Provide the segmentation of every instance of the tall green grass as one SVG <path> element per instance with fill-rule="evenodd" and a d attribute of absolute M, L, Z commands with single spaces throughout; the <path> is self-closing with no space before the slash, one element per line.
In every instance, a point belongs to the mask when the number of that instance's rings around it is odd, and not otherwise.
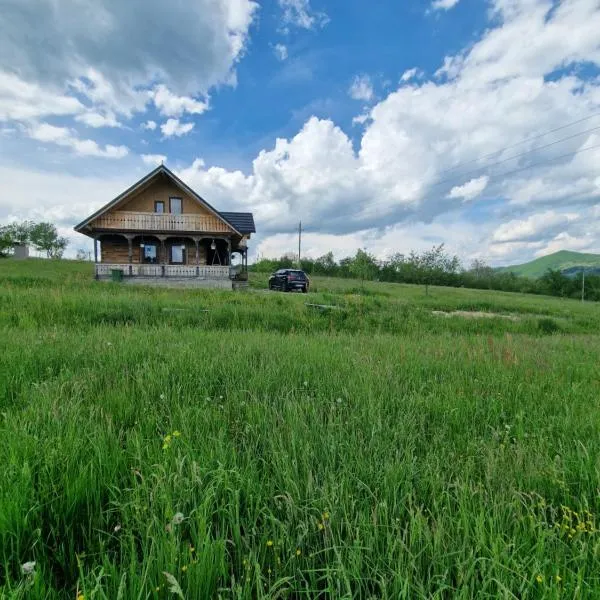
<path fill-rule="evenodd" d="M 43 263 L 0 264 L 0 465 L 0 598 L 35 598 L 153 598 L 209 598 L 595 598 L 598 594 L 600 441 L 597 314 L 592 305 L 507 295 L 495 297 L 459 290 L 435 290 L 427 299 L 419 288 L 372 285 L 368 296 L 318 280 L 310 302 L 333 304 L 341 308 L 322 311 L 305 307 L 306 296 L 140 289 L 90 281 L 78 265 Z M 520 321 L 434 317 L 430 310 L 466 308 L 521 315 Z M 549 331 L 538 323 L 550 318 L 560 329 Z M 35 560 L 33 574 L 22 574 L 22 564 Z"/>

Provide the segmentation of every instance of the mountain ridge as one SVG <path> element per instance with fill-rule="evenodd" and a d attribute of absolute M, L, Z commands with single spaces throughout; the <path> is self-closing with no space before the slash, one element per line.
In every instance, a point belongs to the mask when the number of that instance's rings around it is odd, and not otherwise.
<path fill-rule="evenodd" d="M 600 274 L 600 254 L 583 253 L 566 250 L 561 250 L 554 253 L 540 257 L 528 262 L 520 264 L 506 266 L 498 268 L 498 272 L 512 272 L 517 275 L 535 278 L 540 277 L 550 269 L 561 271 L 568 275 L 577 273 L 583 269 L 587 272 Z"/>

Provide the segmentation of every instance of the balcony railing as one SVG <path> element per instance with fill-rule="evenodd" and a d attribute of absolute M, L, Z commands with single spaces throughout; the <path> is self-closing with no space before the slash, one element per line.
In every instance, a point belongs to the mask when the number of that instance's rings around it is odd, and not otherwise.
<path fill-rule="evenodd" d="M 181 265 L 139 264 L 121 264 L 99 263 L 95 265 L 96 277 L 110 277 L 112 270 L 122 270 L 124 277 L 160 277 L 183 278 L 195 278 L 213 280 L 221 280 L 230 278 L 230 266 L 203 266 Z"/>
<path fill-rule="evenodd" d="M 135 231 L 153 231 L 157 232 L 166 231 L 205 232 L 215 233 L 230 232 L 230 227 L 218 218 L 213 216 L 181 214 L 137 212 L 127 211 L 116 211 L 98 217 L 93 223 L 94 229 L 109 229 Z"/>

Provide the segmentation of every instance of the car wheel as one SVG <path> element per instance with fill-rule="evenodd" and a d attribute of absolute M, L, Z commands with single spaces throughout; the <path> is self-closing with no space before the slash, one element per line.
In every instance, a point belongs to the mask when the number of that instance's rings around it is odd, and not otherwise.
<path fill-rule="evenodd" d="M 302 293 L 307 293 L 308 291 L 308 287 L 306 286 L 305 285 L 302 289 Z"/>

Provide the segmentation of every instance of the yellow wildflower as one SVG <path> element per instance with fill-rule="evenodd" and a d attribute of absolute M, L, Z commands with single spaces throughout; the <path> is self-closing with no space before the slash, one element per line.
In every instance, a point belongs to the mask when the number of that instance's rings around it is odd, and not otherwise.
<path fill-rule="evenodd" d="M 327 511 L 323 513 L 322 517 L 324 521 L 329 520 L 330 516 L 329 511 L 328 513 Z"/>
<path fill-rule="evenodd" d="M 321 522 L 319 522 L 318 524 L 318 528 L 321 532 L 324 528 L 324 524 Z"/>
<path fill-rule="evenodd" d="M 558 583 L 560 583 L 562 581 L 562 577 L 561 576 L 557 574 L 555 577 L 555 581 Z"/>
<path fill-rule="evenodd" d="M 182 436 L 181 435 L 180 431 L 176 430 L 174 432 L 173 430 L 172 436 L 177 438 L 178 437 Z"/>
<path fill-rule="evenodd" d="M 266 543 L 267 547 L 271 547 L 273 546 L 273 542 L 272 540 L 268 540 Z"/>
<path fill-rule="evenodd" d="M 543 576 L 540 574 L 539 573 L 536 577 L 536 581 L 540 584 L 543 582 Z"/>
<path fill-rule="evenodd" d="M 168 444 L 169 443 L 172 441 L 172 437 L 169 433 L 164 439 L 164 442 Z"/>
<path fill-rule="evenodd" d="M 295 550 L 297 551 L 295 552 L 296 556 L 300 556 L 301 555 L 301 551 L 299 548 Z"/>
<path fill-rule="evenodd" d="M 181 567 L 181 571 L 185 573 L 188 569 L 188 567 L 189 566 L 185 565 Z"/>
<path fill-rule="evenodd" d="M 77 600 L 85 600 L 85 597 L 83 593 L 79 592 L 77 596 Z"/>

